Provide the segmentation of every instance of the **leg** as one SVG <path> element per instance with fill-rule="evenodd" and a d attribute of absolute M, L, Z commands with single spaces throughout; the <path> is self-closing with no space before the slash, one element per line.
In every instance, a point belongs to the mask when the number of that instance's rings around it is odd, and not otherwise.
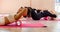
<path fill-rule="evenodd" d="M 31 10 L 31 16 L 33 20 L 36 20 L 37 16 L 37 15 L 34 10 Z"/>
<path fill-rule="evenodd" d="M 43 12 L 44 16 L 44 17 L 49 16 L 52 18 L 56 18 L 57 16 L 56 15 L 49 12 L 49 11 L 45 11 Z"/>
<path fill-rule="evenodd" d="M 37 20 L 41 20 L 39 19 L 43 16 L 42 15 L 41 13 L 36 13 L 34 9 L 33 11 L 32 9 L 31 14 L 32 19 Z"/>
<path fill-rule="evenodd" d="M 57 16 L 54 14 L 51 16 L 51 20 L 54 20 Z"/>

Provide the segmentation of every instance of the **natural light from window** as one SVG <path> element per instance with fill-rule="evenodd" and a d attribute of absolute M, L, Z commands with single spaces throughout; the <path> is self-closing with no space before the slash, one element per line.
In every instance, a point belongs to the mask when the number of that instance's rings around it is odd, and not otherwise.
<path fill-rule="evenodd" d="M 59 12 L 60 14 L 60 0 L 55 0 L 55 11 Z"/>

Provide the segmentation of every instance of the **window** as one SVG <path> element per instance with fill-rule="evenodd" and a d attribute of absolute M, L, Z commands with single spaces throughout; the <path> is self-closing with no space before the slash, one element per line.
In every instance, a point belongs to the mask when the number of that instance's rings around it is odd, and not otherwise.
<path fill-rule="evenodd" d="M 56 3 L 60 3 L 60 0 L 56 0 Z"/>
<path fill-rule="evenodd" d="M 55 11 L 60 13 L 60 0 L 56 0 L 55 3 Z"/>

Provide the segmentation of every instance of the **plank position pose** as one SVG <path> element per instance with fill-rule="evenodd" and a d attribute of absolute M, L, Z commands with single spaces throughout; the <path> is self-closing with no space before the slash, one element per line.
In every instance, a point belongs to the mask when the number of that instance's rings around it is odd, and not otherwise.
<path fill-rule="evenodd" d="M 16 21 L 20 19 L 18 18 L 22 18 L 21 17 L 25 12 L 26 11 L 28 10 L 25 8 L 19 8 L 18 12 L 20 13 L 16 13 L 15 15 L 11 15 L 4 17 L 0 20 L 0 25 L 6 25 Z M 19 12 L 19 11 L 20 11 L 21 12 Z"/>

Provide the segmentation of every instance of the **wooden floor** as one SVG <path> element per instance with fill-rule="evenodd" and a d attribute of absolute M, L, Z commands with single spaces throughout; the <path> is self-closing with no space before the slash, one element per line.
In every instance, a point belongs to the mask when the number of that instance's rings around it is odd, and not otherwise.
<path fill-rule="evenodd" d="M 38 28 L 39 27 L 33 28 L 26 28 L 28 27 L 24 28 L 16 27 L 14 28 L 10 27 L 12 28 L 6 27 L 8 28 L 0 28 L 0 32 L 59 32 L 60 30 L 59 31 L 60 27 L 60 21 L 54 21 L 56 22 L 52 21 L 47 21 L 49 22 L 45 21 L 40 21 L 40 22 L 45 24 L 46 25 L 48 26 L 45 28 L 40 28 L 42 27 Z"/>
<path fill-rule="evenodd" d="M 20 29 L 21 28 L 0 28 L 0 32 L 21 32 Z"/>
<path fill-rule="evenodd" d="M 60 27 L 56 25 L 60 25 L 60 24 L 56 24 L 59 22 L 49 21 L 51 22 L 46 22 L 42 21 L 42 23 L 43 23 L 48 26 L 45 28 L 24 28 L 23 27 L 22 32 L 56 32 L 59 31 L 55 29 L 57 28 L 58 29 L 60 29 L 60 28 L 57 27 Z"/>

